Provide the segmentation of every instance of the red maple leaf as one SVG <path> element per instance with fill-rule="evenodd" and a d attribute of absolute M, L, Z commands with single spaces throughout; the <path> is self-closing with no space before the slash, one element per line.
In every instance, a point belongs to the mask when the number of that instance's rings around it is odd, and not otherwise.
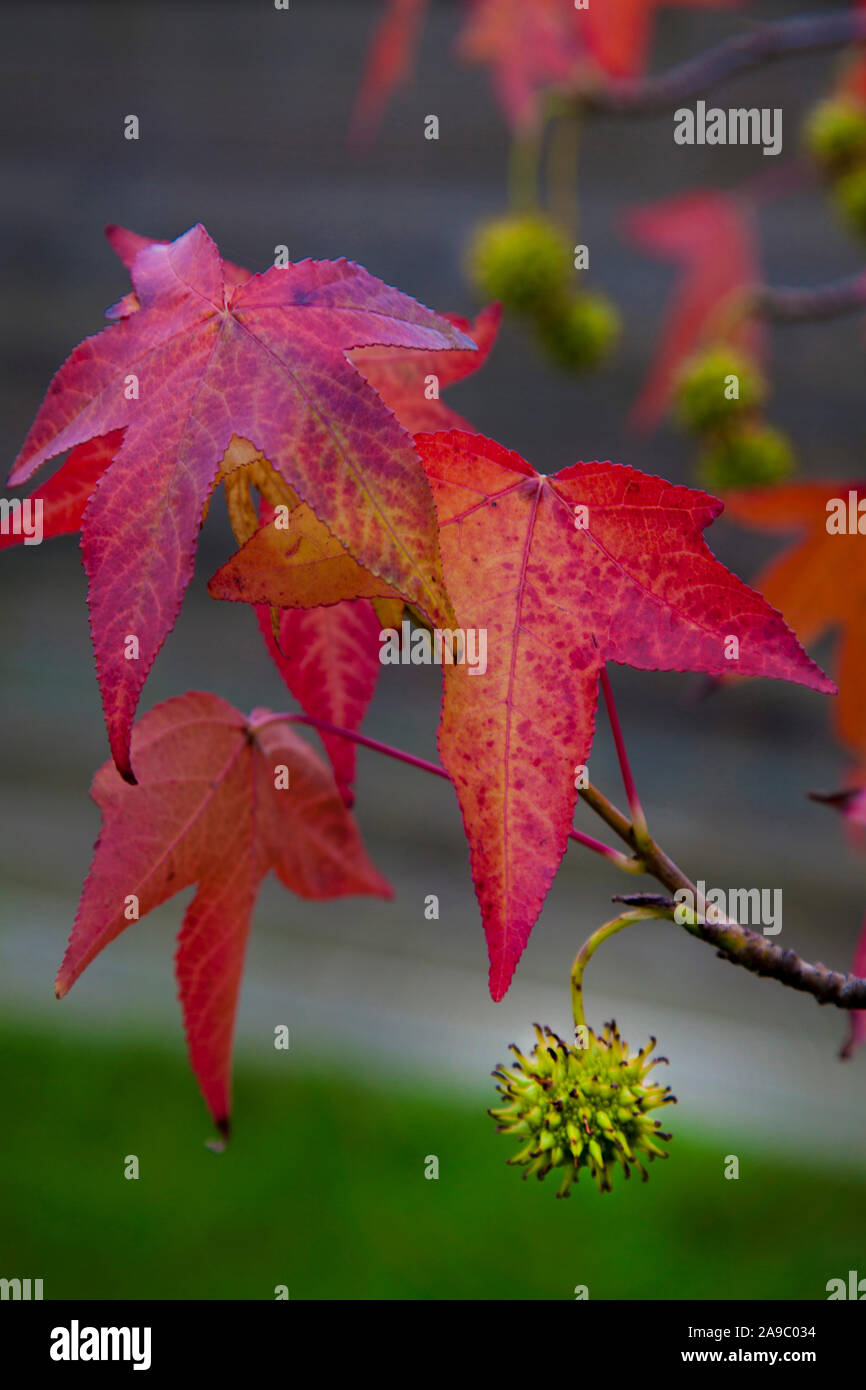
<path fill-rule="evenodd" d="M 379 659 L 381 624 L 370 599 L 361 599 L 324 606 L 282 609 L 277 618 L 278 642 L 274 634 L 269 606 L 255 606 L 260 628 L 270 654 L 286 686 L 308 715 L 351 731 L 359 730 L 371 701 L 381 667 Z M 345 804 L 352 805 L 357 750 L 353 741 L 323 731 L 321 736 Z"/>
<path fill-rule="evenodd" d="M 56 995 L 61 998 L 100 951 L 140 917 L 195 883 L 197 890 L 185 913 L 174 961 L 191 1065 L 219 1130 L 229 1132 L 232 1039 L 247 936 L 261 880 L 273 869 L 286 888 L 306 899 L 328 899 L 357 893 L 391 897 L 391 889 L 366 857 L 355 823 L 341 799 L 330 772 L 310 747 L 286 725 L 268 721 L 268 710 L 255 710 L 248 719 L 213 694 L 189 693 L 158 706 L 137 723 L 132 738 L 139 783 L 127 785 L 110 762 L 95 775 L 91 794 L 102 810 L 102 826 L 70 939 L 56 982 Z"/>
<path fill-rule="evenodd" d="M 580 463 L 546 479 L 515 454 L 480 436 L 454 432 L 415 437 L 436 498 L 444 570 L 460 630 L 486 634 L 486 671 L 472 676 L 469 663 L 444 666 L 445 689 L 438 747 L 460 802 L 491 959 L 491 993 L 503 997 L 565 850 L 576 800 L 575 775 L 591 749 L 599 672 L 608 660 L 637 667 L 772 676 L 831 693 L 834 684 L 811 661 L 777 611 L 713 557 L 700 533 L 722 511 L 722 503 L 702 493 L 611 463 Z M 266 526 L 209 583 L 215 596 L 278 603 L 345 600 L 377 592 L 375 578 L 321 541 L 292 541 Z"/>
<path fill-rule="evenodd" d="M 269 653 L 288 688 L 309 715 L 350 730 L 358 730 L 373 694 L 380 666 L 378 658 L 380 624 L 371 605 L 361 601 L 330 605 L 326 608 L 285 609 L 279 617 L 279 644 L 275 639 L 269 609 L 258 607 L 259 624 Z M 455 328 L 470 335 L 478 350 L 455 348 L 434 353 L 384 348 L 359 349 L 350 358 L 410 433 L 470 426 L 439 398 L 439 391 L 477 370 L 486 360 L 498 334 L 502 307 L 490 304 L 471 322 L 457 315 L 443 315 Z M 43 537 L 78 531 L 88 498 L 123 441 L 122 429 L 76 448 L 55 476 L 30 496 L 44 501 Z M 321 733 L 345 802 L 351 806 L 356 750 L 352 741 Z M 105 230 L 111 245 L 128 268 L 142 248 L 168 244 L 112 225 Z M 302 518 L 306 517 L 312 534 L 327 534 L 305 507 L 294 510 L 293 542 L 305 534 Z M 138 298 L 133 292 L 108 311 L 111 317 L 124 317 L 139 310 Z M 223 261 L 227 282 L 240 285 L 252 277 L 250 271 Z M 0 537 L 0 548 L 21 543 L 23 534 L 11 532 Z M 239 583 L 250 564 L 256 568 L 255 552 L 238 565 Z M 261 509 L 265 525 L 273 521 L 273 509 L 265 504 Z M 279 566 L 283 556 L 271 549 L 266 563 Z M 431 376 L 435 376 L 435 395 L 431 396 Z"/>
<path fill-rule="evenodd" d="M 793 680 L 827 693 L 835 687 L 805 653 L 776 610 L 713 557 L 700 533 L 722 511 L 722 503 L 704 494 L 610 462 L 579 463 L 548 478 L 537 473 L 521 457 L 482 437 L 452 432 L 415 438 L 436 498 L 444 571 L 460 629 L 487 633 L 487 670 L 474 676 L 468 663 L 444 666 L 445 690 L 438 748 L 460 802 L 491 959 L 490 987 L 494 999 L 503 997 L 567 845 L 576 800 L 575 769 L 587 762 L 592 742 L 599 673 L 608 660 L 647 670 L 731 671 Z"/>
<path fill-rule="evenodd" d="M 162 239 L 146 237 L 129 229 L 116 224 L 108 224 L 105 229 L 105 234 L 110 245 L 126 268 L 130 271 L 139 252 L 153 246 L 169 246 L 170 242 Z M 252 278 L 253 272 L 222 257 L 221 263 L 224 280 L 227 286 L 236 287 Z M 134 308 L 140 307 L 136 299 Z"/>
<path fill-rule="evenodd" d="M 116 430 L 104 436 L 95 438 L 73 449 L 60 469 L 45 483 L 29 494 L 29 501 L 42 503 L 43 512 L 42 539 L 79 532 L 84 511 L 97 484 L 116 455 L 123 438 L 123 430 Z M 21 532 L 11 532 L 0 536 L 0 549 L 19 544 L 24 540 Z"/>
<path fill-rule="evenodd" d="M 736 296 L 760 280 L 757 244 L 749 210 L 743 202 L 725 193 L 690 193 L 630 211 L 625 218 L 625 230 L 639 246 L 662 259 L 675 261 L 683 268 L 654 361 L 629 418 L 632 423 L 647 430 L 657 424 L 669 404 L 679 370 L 690 355 L 711 341 L 724 341 L 759 361 L 763 355 L 764 339 L 762 328 L 755 318 L 737 311 Z"/>
<path fill-rule="evenodd" d="M 95 489 L 81 525 L 96 661 L 112 752 L 121 774 L 132 779 L 128 740 L 138 699 L 150 666 L 175 621 L 192 571 L 197 536 L 209 496 L 233 438 L 249 440 L 367 568 L 396 583 L 423 609 L 437 613 L 443 601 L 432 499 L 409 435 L 345 357 L 352 348 L 381 344 L 431 350 L 474 346 L 453 326 L 351 262 L 302 262 L 269 270 L 230 288 L 215 243 L 199 225 L 170 244 L 148 244 L 136 253 L 131 270 L 139 308 L 80 345 L 57 373 L 9 478 L 23 484 L 47 459 L 88 440 L 124 428 L 123 443 Z"/>
<path fill-rule="evenodd" d="M 379 671 L 380 629 L 399 621 L 395 611 L 390 622 L 380 622 L 373 605 L 365 600 L 334 603 L 321 565 L 324 560 L 354 574 L 356 565 L 307 509 L 296 508 L 283 529 L 274 525 L 272 508 L 260 509 L 265 525 L 210 582 L 210 592 L 216 597 L 257 602 L 260 626 L 270 654 L 289 690 L 309 715 L 352 731 L 359 730 L 373 694 Z M 482 310 L 473 322 L 455 315 L 443 316 L 477 345 L 477 351 L 458 349 L 430 353 L 382 348 L 362 349 L 351 354 L 351 360 L 411 433 L 471 427 L 439 397 L 442 389 L 481 368 L 495 341 L 503 313 L 496 303 Z M 347 804 L 351 804 L 356 752 L 350 741 L 324 733 L 322 738 Z M 284 608 L 278 620 L 279 641 L 275 640 L 270 608 L 259 604 Z M 388 598 L 390 586 L 374 585 L 374 592 Z M 316 565 L 311 585 L 309 563 Z M 402 598 L 396 606 L 402 614 Z"/>
<path fill-rule="evenodd" d="M 380 395 L 410 433 L 428 433 L 451 429 L 471 429 L 471 425 L 438 398 L 441 390 L 477 371 L 485 364 L 497 337 L 502 319 L 502 307 L 492 303 L 480 311 L 474 321 L 450 314 L 441 315 L 475 344 L 476 351 L 460 348 L 431 353 L 381 348 L 362 349 L 351 354 L 351 361 Z"/>

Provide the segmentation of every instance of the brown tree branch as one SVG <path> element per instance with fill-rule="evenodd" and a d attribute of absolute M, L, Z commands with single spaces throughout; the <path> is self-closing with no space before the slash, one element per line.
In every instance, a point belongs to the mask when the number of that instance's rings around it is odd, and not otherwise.
<path fill-rule="evenodd" d="M 851 10 L 820 16 L 810 16 L 759 25 L 666 72 L 653 77 L 588 84 L 567 93 L 566 100 L 576 111 L 603 113 L 622 116 L 663 114 L 677 104 L 705 95 L 709 89 L 739 74 L 797 54 L 828 51 L 866 40 L 866 13 Z"/>
<path fill-rule="evenodd" d="M 774 288 L 767 286 L 757 286 L 749 292 L 750 306 L 753 312 L 777 322 L 816 321 L 866 309 L 866 271 L 825 285 L 812 288 Z"/>
<path fill-rule="evenodd" d="M 811 994 L 820 1004 L 831 1004 L 844 1009 L 866 1009 L 866 980 L 850 974 L 831 970 L 819 962 L 811 963 L 747 927 L 725 920 L 714 922 L 702 920 L 683 924 L 691 934 L 715 947 L 719 956 L 760 976 L 775 978 L 790 988 Z M 580 796 L 639 857 L 645 869 L 673 894 L 682 889 L 687 889 L 698 903 L 697 888 L 651 838 L 642 834 L 638 840 L 628 819 L 593 786 L 581 790 Z M 614 900 L 638 907 L 675 909 L 675 901 L 656 895 L 633 894 L 617 896 Z"/>
<path fill-rule="evenodd" d="M 790 987 L 812 994 L 820 1003 L 830 1003 L 845 1009 L 866 1008 L 866 979 L 831 971 L 820 963 L 812 964 L 745 927 L 727 920 L 716 922 L 697 921 L 684 924 L 687 931 L 716 947 L 720 956 L 757 974 L 773 977 Z M 629 872 L 647 872 L 674 894 L 678 889 L 688 889 L 698 904 L 697 888 L 661 849 L 642 825 L 637 833 L 631 822 L 596 788 L 590 785 L 581 790 L 580 797 L 616 834 L 632 852 L 630 856 L 620 855 L 580 832 L 572 830 L 572 838 L 617 860 Z M 273 722 L 299 723 L 339 736 L 450 781 L 444 768 L 362 735 L 303 714 L 280 713 L 267 715 L 255 725 L 256 729 Z M 675 903 L 669 898 L 644 893 L 614 898 L 642 909 L 674 912 Z"/>

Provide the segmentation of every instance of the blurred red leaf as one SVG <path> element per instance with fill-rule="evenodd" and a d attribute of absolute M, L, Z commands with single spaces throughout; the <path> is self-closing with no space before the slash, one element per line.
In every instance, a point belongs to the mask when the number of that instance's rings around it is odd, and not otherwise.
<path fill-rule="evenodd" d="M 843 66 L 837 86 L 838 91 L 852 100 L 866 106 L 866 54 L 861 45 L 853 45 L 848 60 Z M 866 0 L 855 0 L 854 8 L 866 13 Z"/>
<path fill-rule="evenodd" d="M 582 66 L 589 60 L 608 78 L 636 78 L 647 66 L 655 12 L 665 4 L 696 8 L 735 7 L 742 0 L 594 0 L 584 9 L 576 9 L 572 0 L 466 0 L 466 16 L 458 40 L 457 53 L 464 61 L 490 66 L 494 89 L 506 119 L 514 127 L 527 127 L 539 118 L 539 95 L 550 88 L 566 88 L 579 77 Z M 408 77 L 428 0 L 387 0 L 385 11 L 369 48 L 351 127 L 354 140 L 366 143 L 375 133 L 393 89 Z"/>
<path fill-rule="evenodd" d="M 376 134 L 389 99 L 394 91 L 410 74 L 427 6 L 429 0 L 386 0 L 385 11 L 377 27 L 367 52 L 364 71 L 352 117 L 350 130 L 354 142 L 363 146 Z"/>
<path fill-rule="evenodd" d="M 346 260 L 292 263 L 229 288 L 216 246 L 200 224 L 171 243 L 138 245 L 128 232 L 119 241 L 122 255 L 131 255 L 134 287 L 141 307 L 79 345 L 56 375 L 10 475 L 12 485 L 22 483 L 54 455 L 117 429 L 126 430 L 119 451 L 104 473 L 83 518 L 82 545 L 97 666 L 112 753 L 122 774 L 130 780 L 129 737 L 137 702 L 151 665 L 176 620 L 191 574 L 203 512 L 232 439 L 251 439 L 289 486 L 295 488 L 368 568 L 399 584 L 424 609 L 442 603 L 433 502 L 409 435 L 346 358 L 354 347 L 400 344 L 420 349 L 474 347 L 469 339 L 430 311 Z"/>
<path fill-rule="evenodd" d="M 585 53 L 585 42 L 579 30 L 579 14 L 571 4 L 563 4 L 561 0 L 475 0 L 459 40 L 458 51 L 463 60 L 488 65 L 496 94 L 507 121 L 517 127 L 531 125 L 538 117 L 538 95 L 548 88 L 564 85 L 576 77 L 580 61 Z"/>
<path fill-rule="evenodd" d="M 830 806 L 839 812 L 852 834 L 852 840 L 859 847 L 866 845 L 866 838 L 863 833 L 866 828 L 866 769 L 861 769 L 853 778 L 854 785 L 833 793 L 808 793 L 811 800 Z"/>
<path fill-rule="evenodd" d="M 606 75 L 613 78 L 630 78 L 638 76 L 645 70 L 649 60 L 652 29 L 656 11 L 664 6 L 674 5 L 680 8 L 735 8 L 743 0 L 600 0 L 591 0 L 585 10 L 575 12 L 582 21 L 588 46 L 598 64 Z"/>
<path fill-rule="evenodd" d="M 653 363 L 629 418 L 632 424 L 647 430 L 657 424 L 669 404 L 678 372 L 688 358 L 708 341 L 725 341 L 760 362 L 764 349 L 764 333 L 754 317 L 731 312 L 735 295 L 760 280 L 759 255 L 751 215 L 746 205 L 733 196 L 715 192 L 685 194 L 628 212 L 624 223 L 626 232 L 637 245 L 658 258 L 676 263 L 681 271 Z"/>

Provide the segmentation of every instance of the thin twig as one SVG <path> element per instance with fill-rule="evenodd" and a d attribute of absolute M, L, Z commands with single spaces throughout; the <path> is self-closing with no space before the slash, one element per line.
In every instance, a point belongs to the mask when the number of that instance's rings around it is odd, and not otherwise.
<path fill-rule="evenodd" d="M 632 827 L 639 842 L 647 832 L 646 820 L 636 788 L 628 757 L 621 726 L 606 665 L 602 665 L 600 676 L 600 682 L 617 753 L 623 783 L 632 817 Z"/>
<path fill-rule="evenodd" d="M 866 272 L 859 273 L 815 288 L 775 288 L 768 286 L 757 286 L 747 292 L 751 311 L 777 322 L 819 321 L 866 309 Z"/>
<path fill-rule="evenodd" d="M 691 934 L 716 948 L 719 956 L 758 975 L 774 978 L 792 989 L 809 993 L 821 1004 L 830 1003 L 845 1009 L 866 1009 L 866 980 L 847 972 L 833 971 L 819 962 L 811 963 L 747 927 L 727 920 L 708 921 L 702 917 L 682 924 Z M 685 889 L 701 914 L 705 909 L 694 884 L 650 837 L 642 838 L 639 847 L 628 819 L 592 786 L 582 791 L 583 799 L 625 843 L 639 853 L 647 871 L 674 894 Z M 673 898 L 666 903 L 655 895 L 623 895 L 615 899 L 638 907 L 676 907 Z"/>
<path fill-rule="evenodd" d="M 570 92 L 569 97 L 580 111 L 623 116 L 663 114 L 676 104 L 703 96 L 713 87 L 741 73 L 799 54 L 828 51 L 866 40 L 866 12 L 853 10 L 786 20 L 754 27 L 751 31 L 723 42 L 692 59 L 654 77 L 583 85 Z"/>
<path fill-rule="evenodd" d="M 696 920 L 684 923 L 686 931 L 716 947 L 720 956 L 759 975 L 774 977 L 791 988 L 812 994 L 821 1004 L 830 1003 L 845 1009 L 866 1009 L 866 979 L 828 969 L 822 964 L 803 961 L 795 952 L 784 949 L 748 928 L 732 922 Z M 632 853 L 627 856 L 572 828 L 570 838 L 632 872 L 646 871 L 673 893 L 687 888 L 701 913 L 704 906 L 694 885 L 647 833 L 639 842 L 630 821 L 591 784 L 581 790 L 580 796 L 626 844 Z M 306 715 L 291 713 L 270 714 L 251 726 L 254 731 L 276 722 L 303 724 L 348 740 L 451 781 L 444 768 L 378 741 Z M 640 900 L 640 906 L 658 911 L 650 915 L 667 915 L 659 910 L 676 904 L 656 901 L 649 903 Z"/>
<path fill-rule="evenodd" d="M 253 725 L 256 730 L 274 723 L 292 723 L 304 725 L 325 733 L 344 738 L 371 750 L 450 781 L 449 773 L 441 766 L 379 741 L 310 716 L 296 713 L 277 713 L 268 715 Z M 572 827 L 569 838 L 595 853 L 600 854 L 626 872 L 642 872 L 642 864 L 634 858 Z"/>

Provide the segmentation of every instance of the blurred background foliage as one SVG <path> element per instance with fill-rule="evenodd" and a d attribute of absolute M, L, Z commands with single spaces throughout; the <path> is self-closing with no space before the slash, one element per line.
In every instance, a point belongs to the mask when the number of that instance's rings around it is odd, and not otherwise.
<path fill-rule="evenodd" d="M 849 1173 L 827 1182 L 799 1155 L 745 1154 L 739 1180 L 722 1180 L 722 1153 L 690 1128 L 673 1142 L 671 1160 L 651 1165 L 650 1183 L 615 1181 L 615 1193 L 602 1199 L 586 1174 L 566 1203 L 554 1200 L 555 1180 L 521 1182 L 502 1162 L 504 1145 L 473 1103 L 434 1085 L 354 1079 L 348 1067 L 289 1069 L 279 1060 L 266 1070 L 241 1068 L 244 1121 L 226 1154 L 206 1153 L 183 1062 L 176 1053 L 128 1036 L 107 1048 L 103 1036 L 66 1042 L 26 1029 L 0 1032 L 9 1081 L 3 1092 L 11 1122 L 5 1126 L 0 1172 L 4 1193 L 16 1193 L 4 1212 L 3 1260 L 23 1276 L 45 1277 L 45 1298 L 268 1299 L 284 1284 L 291 1299 L 573 1299 L 577 1285 L 587 1285 L 590 1299 L 701 1299 L 822 1298 L 828 1277 L 846 1276 L 854 1251 L 851 1237 L 866 1215 L 866 1183 Z M 431 1147 L 439 1155 L 439 1180 L 424 1179 L 424 1164 Z M 130 1151 L 139 1158 L 139 1179 L 123 1179 L 123 1161 Z"/>

